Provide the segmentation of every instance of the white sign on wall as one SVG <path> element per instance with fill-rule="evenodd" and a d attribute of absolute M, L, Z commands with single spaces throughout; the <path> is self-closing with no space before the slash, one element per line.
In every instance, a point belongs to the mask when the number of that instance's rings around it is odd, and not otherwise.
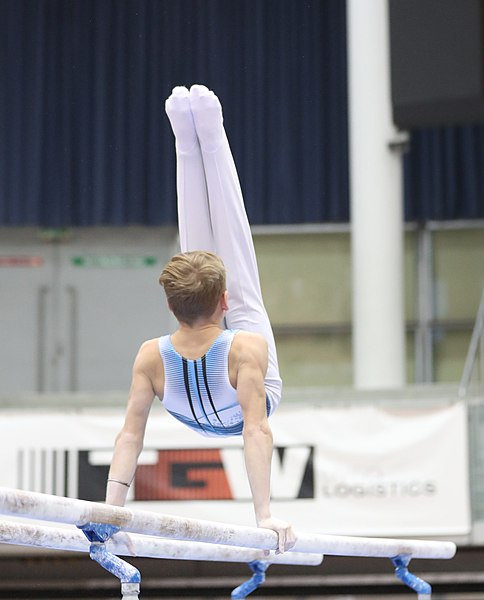
<path fill-rule="evenodd" d="M 471 525 L 469 502 L 466 409 L 463 403 L 436 409 L 394 410 L 377 407 L 332 408 L 281 406 L 271 420 L 275 444 L 272 468 L 272 511 L 274 516 L 289 520 L 300 530 L 344 535 L 399 536 L 434 535 L 458 535 L 468 533 Z M 128 498 L 140 508 L 198 518 L 253 525 L 254 519 L 244 464 L 241 438 L 205 438 L 187 429 L 157 407 L 152 411 L 134 485 Z M 75 413 L 4 413 L 0 422 L 0 434 L 2 442 L 0 485 L 102 501 L 115 436 L 124 421 L 122 412 L 88 411 Z"/>

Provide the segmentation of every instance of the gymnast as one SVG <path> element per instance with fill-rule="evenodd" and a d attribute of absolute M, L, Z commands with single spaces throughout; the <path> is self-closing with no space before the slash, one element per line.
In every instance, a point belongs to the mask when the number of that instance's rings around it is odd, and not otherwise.
<path fill-rule="evenodd" d="M 294 545 L 296 538 L 290 523 L 272 517 L 270 507 L 270 473 L 273 442 L 268 418 L 276 409 L 281 397 L 282 383 L 279 375 L 274 337 L 263 302 L 254 247 L 236 169 L 223 124 L 222 107 L 216 95 L 203 86 L 195 85 L 190 88 L 176 87 L 164 105 L 176 139 L 178 215 L 181 251 L 168 262 L 160 276 L 169 307 L 179 323 L 173 334 L 143 342 L 134 363 L 131 386 L 124 425 L 117 436 L 107 484 L 106 503 L 124 505 L 142 447 L 147 419 L 154 397 L 158 396 L 169 413 L 197 433 L 208 436 L 243 435 L 245 462 L 258 526 L 276 531 L 278 535 L 278 552 L 284 552 Z"/>

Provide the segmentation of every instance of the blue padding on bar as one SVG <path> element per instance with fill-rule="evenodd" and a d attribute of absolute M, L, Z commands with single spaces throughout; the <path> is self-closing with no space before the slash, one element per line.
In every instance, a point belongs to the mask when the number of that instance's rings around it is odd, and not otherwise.
<path fill-rule="evenodd" d="M 77 527 L 84 533 L 88 540 L 92 543 L 99 542 L 97 543 L 102 543 L 106 542 L 109 538 L 120 530 L 120 528 L 116 526 L 102 523 L 89 522 Z"/>

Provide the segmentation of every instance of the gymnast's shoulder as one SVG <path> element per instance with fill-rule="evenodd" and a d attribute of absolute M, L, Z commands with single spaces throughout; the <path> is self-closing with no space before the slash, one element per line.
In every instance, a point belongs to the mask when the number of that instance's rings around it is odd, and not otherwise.
<path fill-rule="evenodd" d="M 263 364 L 267 361 L 268 351 L 268 344 L 265 338 L 261 334 L 242 330 L 239 330 L 234 337 L 231 349 L 231 354 L 233 353 L 242 361 L 250 360 L 251 359 Z"/>
<path fill-rule="evenodd" d="M 139 368 L 145 370 L 151 366 L 154 367 L 158 366 L 160 362 L 159 338 L 155 338 L 153 339 L 147 340 L 142 343 L 139 348 L 134 363 L 134 369 Z"/>

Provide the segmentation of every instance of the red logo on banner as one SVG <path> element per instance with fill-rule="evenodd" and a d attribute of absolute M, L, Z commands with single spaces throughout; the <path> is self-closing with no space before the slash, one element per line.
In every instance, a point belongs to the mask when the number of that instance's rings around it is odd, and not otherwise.
<path fill-rule="evenodd" d="M 141 501 L 164 500 L 213 500 L 232 499 L 232 495 L 221 458 L 220 449 L 195 449 L 193 450 L 158 450 L 158 463 L 154 465 L 140 465 L 136 471 L 135 494 L 135 500 Z"/>
<path fill-rule="evenodd" d="M 0 256 L 0 267 L 39 267 L 44 264 L 44 260 L 42 256 Z"/>

